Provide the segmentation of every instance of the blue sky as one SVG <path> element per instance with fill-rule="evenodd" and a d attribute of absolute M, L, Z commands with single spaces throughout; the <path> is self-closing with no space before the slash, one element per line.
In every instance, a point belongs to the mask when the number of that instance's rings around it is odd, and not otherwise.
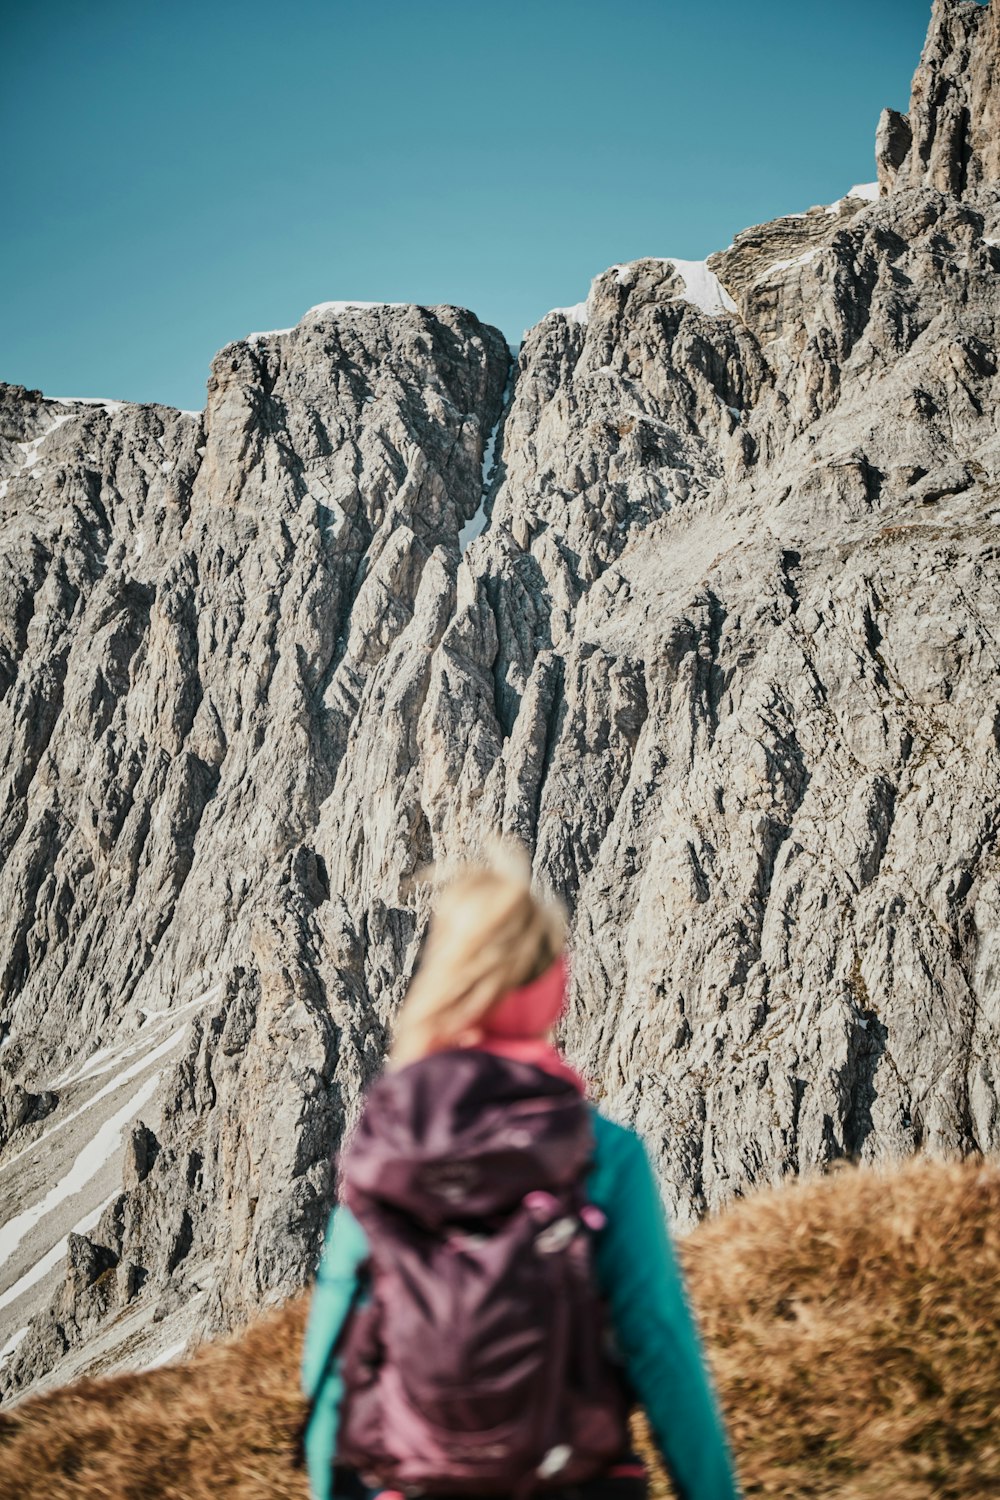
<path fill-rule="evenodd" d="M 623 6 L 587 0 L 363 0 L 199 0 L 51 0 L 5 7 L 0 83 L 5 223 L 0 243 L 0 377 L 59 395 L 108 396 L 201 408 L 210 358 L 224 343 L 247 332 L 291 325 L 315 302 L 339 298 L 464 304 L 515 340 L 550 307 L 577 302 L 606 265 L 648 254 L 701 258 L 750 224 L 839 197 L 852 183 L 874 179 L 873 134 L 883 104 L 905 109 L 929 14 L 929 0 L 838 0 L 834 3 L 634 0 Z"/>

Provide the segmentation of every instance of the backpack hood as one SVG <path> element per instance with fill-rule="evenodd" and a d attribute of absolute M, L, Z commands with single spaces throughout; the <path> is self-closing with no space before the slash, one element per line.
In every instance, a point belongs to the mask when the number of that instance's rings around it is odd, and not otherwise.
<path fill-rule="evenodd" d="M 386 1210 L 399 1210 L 434 1232 L 450 1224 L 508 1213 L 530 1192 L 562 1190 L 581 1177 L 594 1150 L 589 1110 L 571 1081 L 527 1063 L 473 1048 L 441 1051 L 399 1070 L 385 1074 L 369 1089 L 363 1113 L 343 1159 L 344 1199 L 363 1225 Z"/>

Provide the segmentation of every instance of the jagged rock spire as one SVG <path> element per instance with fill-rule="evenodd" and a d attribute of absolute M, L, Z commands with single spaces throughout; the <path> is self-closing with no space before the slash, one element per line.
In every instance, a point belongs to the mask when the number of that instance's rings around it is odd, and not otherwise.
<path fill-rule="evenodd" d="M 973 0 L 935 0 L 927 39 L 913 82 L 908 115 L 889 109 L 884 110 L 878 126 L 876 153 L 882 191 L 925 185 L 962 197 L 1000 178 L 1000 13 L 995 0 L 984 6 Z"/>

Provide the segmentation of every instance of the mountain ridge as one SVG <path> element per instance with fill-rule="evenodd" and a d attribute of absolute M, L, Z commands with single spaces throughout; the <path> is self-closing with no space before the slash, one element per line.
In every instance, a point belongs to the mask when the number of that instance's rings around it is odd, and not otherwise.
<path fill-rule="evenodd" d="M 496 830 L 520 838 L 571 912 L 575 978 L 565 1044 L 610 1111 L 643 1130 L 680 1226 L 756 1184 L 855 1157 L 997 1149 L 996 1077 L 1000 651 L 989 624 L 997 589 L 1000 441 L 996 427 L 1000 164 L 973 120 L 994 116 L 997 9 L 937 0 L 908 117 L 882 117 L 876 151 L 881 193 L 751 227 L 704 264 L 736 308 L 710 312 L 685 300 L 684 262 L 644 257 L 594 278 L 585 317 L 557 308 L 533 327 L 513 362 L 504 336 L 461 308 L 321 308 L 287 332 L 234 341 L 213 360 L 205 413 L 83 399 L 58 411 L 18 386 L 0 390 L 0 767 L 0 897 L 12 918 L 0 944 L 0 1348 L 4 1399 L 118 1354 L 126 1366 L 283 1298 L 311 1273 L 332 1191 L 330 1157 L 381 1059 L 388 1025 L 413 967 L 429 899 L 415 872 L 478 850 Z"/>

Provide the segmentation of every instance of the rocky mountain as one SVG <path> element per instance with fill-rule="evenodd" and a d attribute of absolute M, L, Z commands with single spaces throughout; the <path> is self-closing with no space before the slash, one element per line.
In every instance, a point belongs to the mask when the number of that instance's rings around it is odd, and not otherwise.
<path fill-rule="evenodd" d="M 378 1061 L 428 913 L 420 867 L 475 851 L 499 830 L 520 838 L 571 911 L 574 978 L 566 1044 L 609 1110 L 643 1129 L 681 1226 L 757 1183 L 855 1158 L 1000 1147 L 1000 857 L 1000 430 L 1000 43 L 997 1 L 936 0 L 908 117 L 886 110 L 877 131 L 878 184 L 743 233 L 706 263 L 647 258 L 598 275 L 584 303 L 545 316 L 513 357 L 500 333 L 457 308 L 322 303 L 293 329 L 240 339 L 215 358 L 203 414 L 107 401 L 56 401 L 12 385 L 0 392 L 0 910 L 0 1388 L 8 1395 L 91 1368 L 145 1364 L 290 1293 L 310 1275 L 331 1198 L 330 1157 Z"/>

